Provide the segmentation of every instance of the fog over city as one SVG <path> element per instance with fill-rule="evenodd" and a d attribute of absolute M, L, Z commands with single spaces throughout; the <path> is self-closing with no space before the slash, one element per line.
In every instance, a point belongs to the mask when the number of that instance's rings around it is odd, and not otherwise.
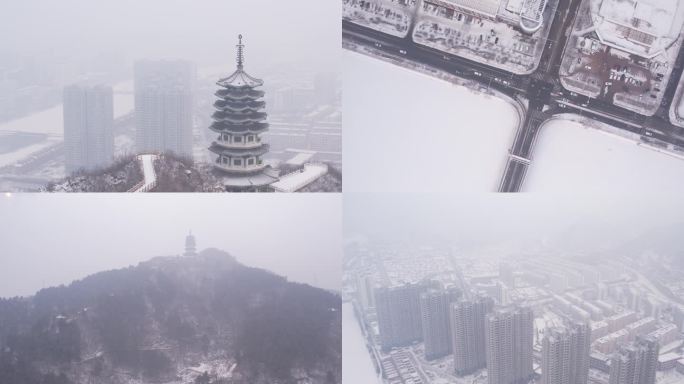
<path fill-rule="evenodd" d="M 544 244 L 563 248 L 570 251 L 579 250 L 601 250 L 620 245 L 659 230 L 672 234 L 669 245 L 677 245 L 676 229 L 684 225 L 684 219 L 681 214 L 684 205 L 681 199 L 650 195 L 629 196 L 550 194 L 526 194 L 519 196 L 488 194 L 481 195 L 419 194 L 348 194 L 345 198 L 345 231 L 347 238 L 362 235 L 392 241 L 404 241 L 418 243 L 435 242 L 472 247 L 499 245 L 506 245 L 511 251 L 524 250 L 526 246 Z"/>
<path fill-rule="evenodd" d="M 650 355 L 638 363 L 639 370 L 649 372 L 649 380 L 628 381 L 637 383 L 681 383 L 684 376 L 678 367 L 683 357 L 684 297 L 684 249 L 680 240 L 684 225 L 682 200 L 670 195 L 647 196 L 523 194 L 511 195 L 382 194 L 350 194 L 345 197 L 345 249 L 343 291 L 347 300 L 345 307 L 344 371 L 351 382 L 376 382 L 381 372 L 389 381 L 433 383 L 506 383 L 517 382 L 554 383 L 549 379 L 569 370 L 579 379 L 572 382 L 613 383 L 635 353 Z"/>
<path fill-rule="evenodd" d="M 1 223 L 0 230 L 0 297 L 32 294 L 42 288 L 64 284 L 100 271 L 126 267 L 156 257 L 183 254 L 186 234 L 191 230 L 197 241 L 197 250 L 216 248 L 230 253 L 240 262 L 248 266 L 263 268 L 297 281 L 328 289 L 339 289 L 341 250 L 341 200 L 339 196 L 273 196 L 269 199 L 235 196 L 228 198 L 218 195 L 180 195 L 128 196 L 104 195 L 52 196 L 17 194 L 0 198 Z"/>
<path fill-rule="evenodd" d="M 86 58 L 94 56 L 121 56 L 127 60 L 146 58 L 172 58 L 189 59 L 200 65 L 226 64 L 226 72 L 233 68 L 236 37 L 240 32 L 249 38 L 248 62 L 257 70 L 276 63 L 305 61 L 320 70 L 327 70 L 338 65 L 340 33 L 339 28 L 330 28 L 330 20 L 339 20 L 340 8 L 336 2 L 305 0 L 293 3 L 259 0 L 204 0 L 199 2 L 188 0 L 108 0 L 95 2 L 84 0 L 51 1 L 47 0 L 30 0 L 18 2 L 4 2 L 0 8 L 0 46 L 5 53 L 14 51 L 39 57 L 72 58 Z"/>

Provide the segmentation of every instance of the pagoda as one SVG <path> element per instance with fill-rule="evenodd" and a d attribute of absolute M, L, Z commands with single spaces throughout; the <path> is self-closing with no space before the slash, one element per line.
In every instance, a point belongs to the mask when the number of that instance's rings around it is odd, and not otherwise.
<path fill-rule="evenodd" d="M 186 236 L 185 247 L 185 251 L 183 255 L 186 256 L 195 256 L 197 255 L 196 248 L 196 240 L 194 236 L 191 231 L 190 231 L 187 237 Z"/>
<path fill-rule="evenodd" d="M 215 171 L 229 192 L 252 192 L 269 190 L 268 186 L 278 180 L 278 171 L 267 165 L 262 158 L 269 150 L 269 145 L 263 142 L 260 135 L 268 130 L 267 116 L 265 112 L 264 91 L 257 89 L 263 85 L 263 80 L 252 77 L 244 71 L 244 46 L 242 42 L 242 35 L 239 35 L 239 42 L 237 46 L 237 69 L 230 76 L 221 79 L 216 83 L 220 88 L 215 94 L 218 99 L 214 103 L 215 111 L 212 116 L 214 121 L 209 128 L 219 135 L 208 149 L 216 156 L 213 166 Z"/>

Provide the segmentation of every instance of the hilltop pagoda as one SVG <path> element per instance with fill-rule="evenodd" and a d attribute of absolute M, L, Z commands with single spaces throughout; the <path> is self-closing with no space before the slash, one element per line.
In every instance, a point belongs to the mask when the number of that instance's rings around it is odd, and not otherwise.
<path fill-rule="evenodd" d="M 237 69 L 230 76 L 221 79 L 216 83 L 220 88 L 215 94 L 218 98 L 214 104 L 216 110 L 212 116 L 214 121 L 209 128 L 219 135 L 208 149 L 216 156 L 213 166 L 228 192 L 253 192 L 270 190 L 268 186 L 278 180 L 278 171 L 266 164 L 262 158 L 269 150 L 269 145 L 263 142 L 260 135 L 268 130 L 267 116 L 265 112 L 264 91 L 257 89 L 263 85 L 263 80 L 252 77 L 244 71 L 244 46 L 242 42 L 242 35 L 239 35 L 239 42 L 237 46 Z"/>
<path fill-rule="evenodd" d="M 183 255 L 184 256 L 195 256 L 197 255 L 196 248 L 196 241 L 195 237 L 192 233 L 191 230 L 188 235 L 187 237 L 186 235 L 185 247 L 185 251 Z"/>

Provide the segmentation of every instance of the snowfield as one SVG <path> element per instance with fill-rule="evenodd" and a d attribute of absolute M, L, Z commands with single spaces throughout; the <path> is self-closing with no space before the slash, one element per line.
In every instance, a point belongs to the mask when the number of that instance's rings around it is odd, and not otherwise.
<path fill-rule="evenodd" d="M 523 189 L 528 192 L 569 192 L 590 193 L 594 192 L 609 193 L 651 194 L 656 193 L 684 193 L 684 160 L 671 155 L 654 150 L 637 142 L 592 128 L 586 127 L 579 123 L 565 120 L 555 120 L 546 124 L 541 131 Z"/>
<path fill-rule="evenodd" d="M 345 51 L 343 55 L 344 75 L 343 112 L 345 128 L 343 143 L 345 163 L 345 192 L 382 192 L 387 191 L 404 192 L 441 191 L 492 192 L 497 188 L 518 121 L 516 109 L 505 100 L 482 94 L 411 70 L 350 51 Z"/>

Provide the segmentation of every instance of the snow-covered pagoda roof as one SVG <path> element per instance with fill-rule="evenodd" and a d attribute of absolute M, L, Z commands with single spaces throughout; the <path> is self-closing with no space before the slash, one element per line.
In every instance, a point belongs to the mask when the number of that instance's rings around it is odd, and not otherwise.
<path fill-rule="evenodd" d="M 255 87 L 263 85 L 263 80 L 252 77 L 244 71 L 244 45 L 242 42 L 242 35 L 239 35 L 239 42 L 237 46 L 238 50 L 237 57 L 237 69 L 230 76 L 221 79 L 216 83 L 223 87 Z"/>
<path fill-rule="evenodd" d="M 263 80 L 252 77 L 241 69 L 239 69 L 229 76 L 225 78 L 220 79 L 217 84 L 224 87 L 255 87 L 263 85 Z"/>

